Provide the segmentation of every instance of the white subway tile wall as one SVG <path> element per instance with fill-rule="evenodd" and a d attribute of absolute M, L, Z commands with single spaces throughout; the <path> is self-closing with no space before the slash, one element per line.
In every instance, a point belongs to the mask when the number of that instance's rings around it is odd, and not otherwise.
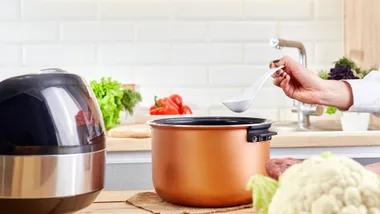
<path fill-rule="evenodd" d="M 275 50 L 269 46 L 269 39 L 276 37 L 304 42 L 307 52 L 308 67 L 316 72 L 322 69 L 329 69 L 332 62 L 343 55 L 343 0 L 0 0 L 0 79 L 36 71 L 41 68 L 52 67 L 59 67 L 84 76 L 88 81 L 97 80 L 103 77 L 111 77 L 121 82 L 138 84 L 144 100 L 139 106 L 146 109 L 153 104 L 153 96 L 165 96 L 171 93 L 177 93 L 183 96 L 184 102 L 192 106 L 196 114 L 234 115 L 221 105 L 222 100 L 235 95 L 255 81 L 268 67 L 269 61 L 288 55 L 298 60 L 299 55 L 296 49 Z M 294 118 L 289 109 L 293 102 L 283 94 L 281 90 L 273 86 L 272 80 L 268 80 L 251 109 L 241 115 L 259 116 L 277 120 Z"/>

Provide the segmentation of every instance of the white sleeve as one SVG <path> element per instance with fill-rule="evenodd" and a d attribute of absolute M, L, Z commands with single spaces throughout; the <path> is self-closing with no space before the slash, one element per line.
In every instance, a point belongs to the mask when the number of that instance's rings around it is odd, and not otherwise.
<path fill-rule="evenodd" d="M 353 105 L 346 111 L 351 112 L 366 112 L 374 114 L 376 117 L 380 117 L 380 71 L 371 71 L 364 79 L 344 80 L 345 82 L 349 83 L 352 89 L 353 97 Z"/>

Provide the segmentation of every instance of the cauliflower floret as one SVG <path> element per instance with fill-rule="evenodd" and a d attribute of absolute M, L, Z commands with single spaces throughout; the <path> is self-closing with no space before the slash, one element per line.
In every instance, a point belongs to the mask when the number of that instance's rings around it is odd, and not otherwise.
<path fill-rule="evenodd" d="M 380 213 L 380 191 L 378 177 L 376 174 L 366 169 L 360 164 L 352 159 L 342 156 L 337 156 L 321 157 L 320 156 L 310 158 L 297 165 L 294 165 L 286 170 L 279 179 L 279 185 L 268 208 L 268 214 L 297 214 L 301 213 L 308 214 L 371 214 Z"/>

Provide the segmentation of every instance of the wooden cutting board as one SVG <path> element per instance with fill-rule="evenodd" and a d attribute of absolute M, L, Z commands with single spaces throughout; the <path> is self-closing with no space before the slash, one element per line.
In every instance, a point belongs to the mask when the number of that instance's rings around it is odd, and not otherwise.
<path fill-rule="evenodd" d="M 151 133 L 150 126 L 147 124 L 122 124 L 124 125 L 120 125 L 108 131 L 108 136 L 114 138 L 149 138 L 151 137 Z"/>

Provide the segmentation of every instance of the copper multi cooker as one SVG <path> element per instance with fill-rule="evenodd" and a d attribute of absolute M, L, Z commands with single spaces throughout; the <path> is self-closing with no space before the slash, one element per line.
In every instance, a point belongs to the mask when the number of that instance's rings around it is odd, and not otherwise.
<path fill-rule="evenodd" d="M 156 192 L 162 199 L 174 204 L 197 207 L 225 207 L 252 203 L 252 191 L 247 191 L 246 186 L 251 176 L 258 174 L 266 175 L 265 164 L 270 158 L 270 139 L 278 133 L 270 131 L 272 121 L 260 118 L 244 117 L 177 117 L 152 120 L 147 123 L 151 126 L 152 142 L 152 170 L 153 184 Z"/>

